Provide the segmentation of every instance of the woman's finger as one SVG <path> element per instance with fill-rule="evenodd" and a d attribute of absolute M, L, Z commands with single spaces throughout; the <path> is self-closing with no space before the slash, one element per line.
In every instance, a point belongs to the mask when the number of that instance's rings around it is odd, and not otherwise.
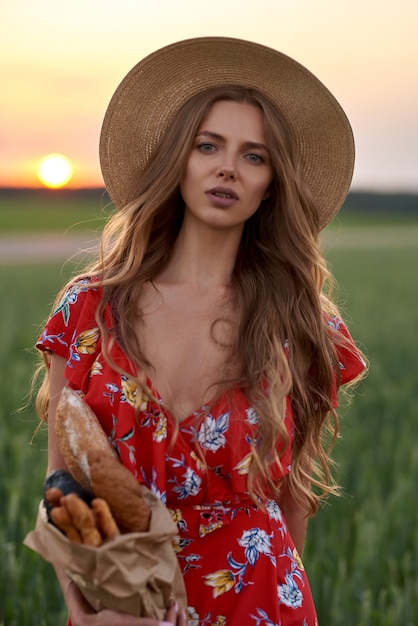
<path fill-rule="evenodd" d="M 160 626 L 165 626 L 169 624 L 172 624 L 176 626 L 187 626 L 187 619 L 185 611 L 180 611 L 179 606 L 176 601 L 168 610 L 166 614 L 164 622 L 160 622 Z"/>
<path fill-rule="evenodd" d="M 179 612 L 177 622 L 177 626 L 187 626 L 188 622 L 187 615 L 185 610 L 183 610 Z"/>

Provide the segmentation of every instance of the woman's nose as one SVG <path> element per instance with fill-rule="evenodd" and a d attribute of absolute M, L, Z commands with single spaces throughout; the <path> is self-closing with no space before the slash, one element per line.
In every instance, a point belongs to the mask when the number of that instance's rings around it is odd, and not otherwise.
<path fill-rule="evenodd" d="M 218 177 L 224 180 L 234 180 L 236 176 L 235 169 L 232 165 L 227 165 L 225 164 L 219 168 L 218 175 Z"/>

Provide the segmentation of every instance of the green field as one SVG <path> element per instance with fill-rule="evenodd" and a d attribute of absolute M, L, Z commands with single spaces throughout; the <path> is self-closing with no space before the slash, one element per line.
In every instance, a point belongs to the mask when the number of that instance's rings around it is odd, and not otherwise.
<path fill-rule="evenodd" d="M 54 231 L 76 233 L 87 230 L 91 232 L 100 229 L 113 209 L 108 197 L 103 190 L 87 190 L 83 192 L 59 190 L 36 190 L 35 192 L 27 190 L 7 193 L 0 189 L 0 234 L 6 235 L 10 233 L 23 232 L 42 233 Z"/>
<path fill-rule="evenodd" d="M 339 299 L 351 330 L 372 362 L 369 377 L 361 384 L 354 402 L 344 413 L 341 439 L 335 449 L 345 496 L 329 502 L 310 523 L 304 561 L 312 586 L 321 626 L 411 626 L 418 623 L 418 509 L 417 505 L 418 447 L 415 440 L 418 429 L 417 339 L 418 317 L 418 226 L 411 222 L 407 227 L 392 220 L 378 226 L 343 223 L 326 233 L 327 256 L 340 285 Z M 65 281 L 71 268 L 63 264 L 32 264 L 28 266 L 0 266 L 0 284 L 3 295 L 1 323 L 1 419 L 0 462 L 2 480 L 0 486 L 0 626 L 65 626 L 66 615 L 52 569 L 39 558 L 20 543 L 34 524 L 46 465 L 45 432 L 36 437 L 31 446 L 30 440 L 37 423 L 33 408 L 16 411 L 25 401 L 35 357 L 32 347 L 57 291 Z"/>

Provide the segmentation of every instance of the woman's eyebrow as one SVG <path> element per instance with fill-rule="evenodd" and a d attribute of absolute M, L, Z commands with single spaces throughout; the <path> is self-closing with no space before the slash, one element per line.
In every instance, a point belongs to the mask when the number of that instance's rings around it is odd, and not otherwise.
<path fill-rule="evenodd" d="M 214 139 L 218 141 L 225 141 L 225 137 L 217 133 L 211 131 L 203 130 L 197 133 L 196 137 L 205 136 Z M 256 142 L 247 141 L 243 144 L 246 148 L 255 149 L 260 149 L 269 152 L 268 148 L 265 144 Z"/>
<path fill-rule="evenodd" d="M 225 139 L 222 135 L 209 131 L 201 130 L 203 131 L 199 131 L 196 136 L 198 137 L 201 136 L 205 136 L 218 140 L 224 141 Z"/>

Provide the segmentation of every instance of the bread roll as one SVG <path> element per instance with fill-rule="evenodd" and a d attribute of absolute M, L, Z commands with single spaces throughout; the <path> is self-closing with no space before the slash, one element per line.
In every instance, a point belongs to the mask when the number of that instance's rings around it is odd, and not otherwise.
<path fill-rule="evenodd" d="M 112 459 L 117 460 L 116 454 L 96 416 L 89 406 L 75 391 L 68 387 L 64 387 L 57 407 L 55 419 L 55 426 L 58 443 L 66 464 L 74 479 L 86 489 L 91 489 L 91 484 L 87 453 L 89 449 L 94 449 L 105 459 Z"/>
<path fill-rule="evenodd" d="M 102 536 L 105 540 L 114 538 L 120 534 L 120 531 L 113 516 L 106 500 L 102 498 L 94 498 L 92 501 L 92 508 L 95 518 L 97 526 Z"/>
<path fill-rule="evenodd" d="M 95 517 L 91 508 L 81 499 L 76 494 L 72 493 L 62 497 L 61 503 L 64 505 L 68 512 L 73 525 L 80 534 L 83 544 L 94 546 L 99 546 L 102 542 L 102 537 L 96 525 Z"/>
<path fill-rule="evenodd" d="M 46 489 L 44 493 L 44 500 L 50 508 L 59 507 L 61 498 L 64 494 L 61 489 L 55 487 L 51 487 Z"/>
<path fill-rule="evenodd" d="M 51 513 L 51 519 L 56 527 L 60 529 L 67 537 L 72 543 L 81 544 L 82 542 L 82 538 L 79 530 L 75 527 L 68 510 L 64 505 L 62 506 L 57 506 L 52 508 Z"/>

